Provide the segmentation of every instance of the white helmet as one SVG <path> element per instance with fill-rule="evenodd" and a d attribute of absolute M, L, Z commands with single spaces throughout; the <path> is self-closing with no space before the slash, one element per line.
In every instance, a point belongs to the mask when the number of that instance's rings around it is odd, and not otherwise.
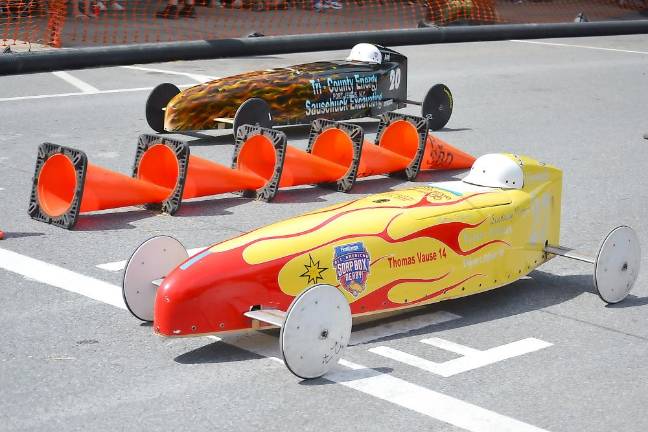
<path fill-rule="evenodd" d="M 382 62 L 382 56 L 378 48 L 374 45 L 366 43 L 359 43 L 354 46 L 351 51 L 349 55 L 346 59 L 348 61 L 356 61 L 379 64 Z"/>
<path fill-rule="evenodd" d="M 519 164 L 512 158 L 504 154 L 486 154 L 476 159 L 471 168 L 470 172 L 463 180 L 464 182 L 481 186 L 509 189 L 521 189 L 523 185 L 523 171 Z"/>

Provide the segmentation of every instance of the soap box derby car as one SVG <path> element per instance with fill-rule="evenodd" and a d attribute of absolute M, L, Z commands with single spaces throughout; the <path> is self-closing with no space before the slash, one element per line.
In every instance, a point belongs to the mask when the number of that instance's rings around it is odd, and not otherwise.
<path fill-rule="evenodd" d="M 241 331 L 272 325 L 281 327 L 280 346 L 286 366 L 296 375 L 305 379 L 322 376 L 339 358 L 350 337 L 352 317 L 399 310 L 479 293 L 515 282 L 557 254 L 594 264 L 594 283 L 602 299 L 613 304 L 624 299 L 638 276 L 640 257 L 638 238 L 631 227 L 617 227 L 604 239 L 595 258 L 589 258 L 559 245 L 562 174 L 559 169 L 526 157 L 493 153 L 478 158 L 465 180 L 437 183 L 405 190 L 387 192 L 336 205 L 279 222 L 213 245 L 189 259 L 184 247 L 171 237 L 156 237 L 140 245 L 128 262 L 124 273 L 123 296 L 130 311 L 140 319 L 153 321 L 153 330 L 161 336 L 178 337 Z"/>
<path fill-rule="evenodd" d="M 168 83 L 160 84 L 149 95 L 146 105 L 146 116 L 149 126 L 157 132 L 172 132 L 228 128 L 233 126 L 235 134 L 240 124 L 256 124 L 269 129 L 273 125 L 306 124 L 317 118 L 326 118 L 330 120 L 343 120 L 375 116 L 402 108 L 409 104 L 419 105 L 432 130 L 441 129 L 448 121 L 452 113 L 453 101 L 451 93 L 447 86 L 438 84 L 430 88 L 422 102 L 407 100 L 407 57 L 393 50 L 368 44 L 359 44 L 354 47 L 346 60 L 322 61 L 280 68 L 251 72 L 213 80 L 181 91 L 175 85 Z"/>

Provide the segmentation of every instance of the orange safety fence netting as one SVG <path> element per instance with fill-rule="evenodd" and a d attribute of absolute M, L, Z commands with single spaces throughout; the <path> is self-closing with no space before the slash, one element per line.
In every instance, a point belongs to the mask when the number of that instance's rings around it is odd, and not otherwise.
<path fill-rule="evenodd" d="M 648 19 L 648 0 L 342 0 L 70 0 L 0 0 L 0 44 L 8 47 L 35 44 L 57 47 L 66 47 L 242 37 L 255 33 L 266 35 L 277 35 L 413 28 L 425 23 L 439 25 L 571 22 L 581 12 L 591 21 L 625 19 Z"/>

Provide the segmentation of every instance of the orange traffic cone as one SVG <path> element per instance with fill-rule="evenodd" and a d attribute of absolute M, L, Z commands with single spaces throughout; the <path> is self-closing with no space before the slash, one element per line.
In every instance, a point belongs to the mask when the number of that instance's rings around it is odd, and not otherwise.
<path fill-rule="evenodd" d="M 423 118 L 395 113 L 385 113 L 381 118 L 375 144 L 365 142 L 362 149 L 362 155 L 358 172 L 358 177 L 364 177 L 381 174 L 388 174 L 400 172 L 404 173 L 408 180 L 414 180 L 419 171 L 419 167 L 425 146 L 425 140 L 428 130 L 427 122 Z"/>
<path fill-rule="evenodd" d="M 257 177 L 264 180 L 262 186 L 255 189 L 247 188 L 237 189 L 242 191 L 244 196 L 258 199 L 266 202 L 273 199 L 278 189 L 285 161 L 287 149 L 287 139 L 284 133 L 276 130 L 250 125 L 243 125 L 238 127 L 232 164 L 232 168 L 243 174 Z"/>
<path fill-rule="evenodd" d="M 286 143 L 285 133 L 248 126 L 242 126 L 239 130 L 235 152 L 233 169 L 190 154 L 189 146 L 183 142 L 154 135 L 141 135 L 139 141 L 134 166 L 133 177 L 155 184 L 173 191 L 169 198 L 162 203 L 162 211 L 173 215 L 179 208 L 182 200 L 231 192 L 246 191 L 259 199 L 270 200 L 275 195 Z"/>
<path fill-rule="evenodd" d="M 455 169 L 466 169 L 471 168 L 475 160 L 475 157 L 458 149 L 437 137 L 431 134 L 427 136 L 425 151 L 421 164 L 421 170 L 442 169 L 450 170 Z"/>
<path fill-rule="evenodd" d="M 309 141 L 306 151 L 288 145 L 279 187 L 285 187 L 309 184 L 334 184 L 337 190 L 346 192 L 353 186 L 360 157 L 363 138 L 363 131 L 359 126 L 322 119 L 318 119 L 312 123 Z"/>
<path fill-rule="evenodd" d="M 32 218 L 69 229 L 74 226 L 80 213 L 149 203 L 160 203 L 172 193 L 170 189 L 137 179 L 88 163 L 86 154 L 81 151 L 45 142 L 39 148 L 29 208 L 29 213 Z"/>

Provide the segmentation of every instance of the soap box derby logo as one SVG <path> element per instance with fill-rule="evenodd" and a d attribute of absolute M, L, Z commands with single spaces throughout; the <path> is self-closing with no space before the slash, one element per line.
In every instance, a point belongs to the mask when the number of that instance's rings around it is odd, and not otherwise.
<path fill-rule="evenodd" d="M 333 263 L 337 278 L 343 288 L 356 298 L 366 287 L 366 283 L 369 272 L 370 262 L 370 256 L 362 242 L 357 242 L 335 247 Z"/>

